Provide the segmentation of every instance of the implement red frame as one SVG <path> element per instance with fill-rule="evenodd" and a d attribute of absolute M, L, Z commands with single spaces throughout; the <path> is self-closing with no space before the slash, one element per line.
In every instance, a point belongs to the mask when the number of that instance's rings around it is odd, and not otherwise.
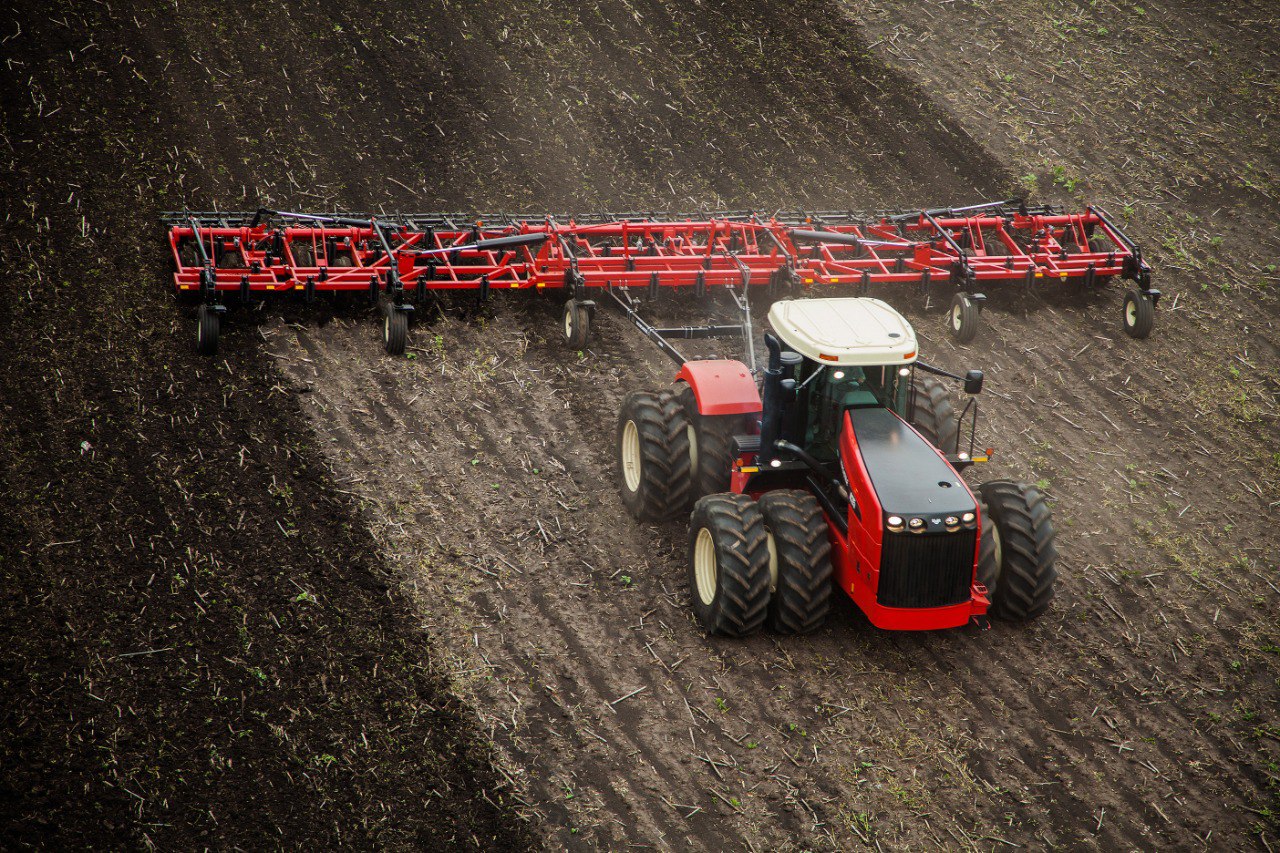
<path fill-rule="evenodd" d="M 209 302 L 227 293 L 262 296 L 270 293 L 362 291 L 422 296 L 426 291 L 598 287 L 697 288 L 767 284 L 844 285 L 949 283 L 964 291 L 993 282 L 1035 284 L 1076 278 L 1091 283 L 1117 276 L 1133 279 L 1147 291 L 1149 272 L 1136 245 L 1100 210 L 1090 206 L 1081 214 L 1056 213 L 1050 208 L 1010 210 L 1002 202 L 965 215 L 944 210 L 888 215 L 862 221 L 847 213 L 761 219 L 748 213 L 674 217 L 634 214 L 580 218 L 479 218 L 473 221 L 447 216 L 317 216 L 271 212 L 171 214 L 167 216 L 176 290 L 201 292 Z"/>

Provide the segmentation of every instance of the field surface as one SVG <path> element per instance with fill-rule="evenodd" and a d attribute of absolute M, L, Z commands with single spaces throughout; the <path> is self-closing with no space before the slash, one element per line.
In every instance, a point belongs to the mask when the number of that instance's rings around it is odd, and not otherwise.
<path fill-rule="evenodd" d="M 483 4 L 257 3 L 250 17 L 192 4 L 54 2 L 1 16 L 4 185 L 0 293 L 0 636 L 9 652 L 0 664 L 0 841 L 6 847 L 390 847 L 398 849 L 1276 849 L 1280 844 L 1280 534 L 1280 278 L 1279 17 L 1271 4 L 954 2 Z M 1120 331 L 1120 292 L 993 292 L 976 341 L 958 348 L 945 336 L 937 299 L 880 291 L 916 324 L 929 361 L 987 372 L 978 439 L 998 452 L 970 481 L 1010 477 L 1038 482 L 1054 504 L 1062 582 L 1053 608 L 1035 624 L 919 634 L 879 632 L 847 601 L 811 637 L 708 638 L 689 614 L 685 524 L 641 525 L 626 516 L 614 482 L 615 413 L 627 392 L 669 384 L 672 364 L 619 319 L 604 312 L 586 351 L 564 349 L 553 298 L 448 301 L 413 326 L 408 359 L 383 356 L 373 310 L 285 305 L 233 312 L 217 358 L 192 353 L 192 317 L 169 296 L 159 211 L 186 207 L 507 211 L 921 206 L 1021 195 L 1071 206 L 1103 204 L 1143 243 L 1163 294 L 1153 337 L 1133 342 Z M 677 297 L 653 307 L 660 319 L 698 321 L 718 308 Z"/>

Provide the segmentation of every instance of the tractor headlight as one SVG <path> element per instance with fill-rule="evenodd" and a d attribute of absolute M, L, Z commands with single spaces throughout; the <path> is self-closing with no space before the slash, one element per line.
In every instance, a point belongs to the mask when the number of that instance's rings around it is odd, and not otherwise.
<path fill-rule="evenodd" d="M 904 521 L 902 517 L 898 516 L 889 516 L 886 520 L 887 529 L 892 532 L 902 532 L 904 529 Z"/>
<path fill-rule="evenodd" d="M 974 512 L 966 512 L 961 515 L 961 522 L 967 527 L 972 528 L 975 524 L 976 517 Z"/>
<path fill-rule="evenodd" d="M 945 528 L 949 532 L 954 532 L 959 530 L 960 522 L 959 518 L 955 516 L 949 516 L 944 519 Z"/>
<path fill-rule="evenodd" d="M 921 518 L 911 518 L 908 524 L 909 530 L 913 533 L 923 533 L 926 528 L 926 522 Z"/>

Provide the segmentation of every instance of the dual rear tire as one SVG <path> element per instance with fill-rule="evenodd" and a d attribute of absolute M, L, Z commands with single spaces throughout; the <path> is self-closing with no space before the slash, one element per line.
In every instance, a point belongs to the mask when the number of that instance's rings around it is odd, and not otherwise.
<path fill-rule="evenodd" d="M 617 470 L 623 501 L 632 516 L 644 521 L 661 521 L 687 510 L 690 502 L 691 477 L 688 426 L 681 403 L 671 391 L 656 392 L 635 392 L 626 397 L 620 413 L 616 432 Z"/>
<path fill-rule="evenodd" d="M 959 426 L 947 387 L 939 380 L 931 376 L 917 376 L 913 385 L 909 420 L 912 426 L 928 441 L 943 452 L 952 453 L 956 451 Z"/>

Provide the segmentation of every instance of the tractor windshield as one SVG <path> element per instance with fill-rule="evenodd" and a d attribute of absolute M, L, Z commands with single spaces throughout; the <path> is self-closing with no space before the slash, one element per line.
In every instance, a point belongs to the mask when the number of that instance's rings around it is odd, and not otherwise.
<path fill-rule="evenodd" d="M 802 388 L 798 404 L 806 414 L 805 445 L 809 453 L 824 461 L 835 459 L 844 412 L 850 408 L 879 407 L 889 408 L 902 415 L 906 410 L 910 370 L 903 371 L 891 366 L 830 366 L 806 360 L 801 368 Z"/>

